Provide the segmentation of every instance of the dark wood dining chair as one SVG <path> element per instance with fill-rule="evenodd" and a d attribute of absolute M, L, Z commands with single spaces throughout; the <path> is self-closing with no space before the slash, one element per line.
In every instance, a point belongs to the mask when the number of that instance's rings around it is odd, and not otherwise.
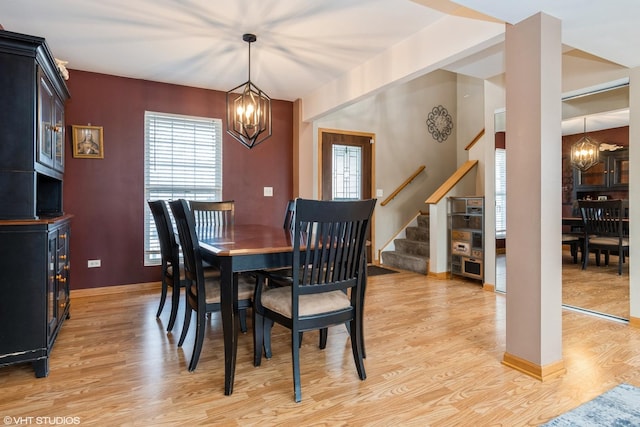
<path fill-rule="evenodd" d="M 181 272 L 179 252 L 179 247 L 176 240 L 168 210 L 164 200 L 147 201 L 152 214 L 156 228 L 160 246 L 161 262 L 161 272 L 162 276 L 161 283 L 162 288 L 160 301 L 156 317 L 160 317 L 165 304 L 168 289 L 172 288 L 172 300 L 170 316 L 166 331 L 172 331 L 177 315 L 180 296 L 180 288 L 185 284 L 181 282 Z"/>
<path fill-rule="evenodd" d="M 583 239 L 582 234 L 570 233 L 562 233 L 562 245 L 567 245 L 570 249 L 570 253 L 572 257 L 574 265 L 578 263 L 578 253 L 583 245 L 582 240 Z"/>
<path fill-rule="evenodd" d="M 364 380 L 366 376 L 364 364 L 362 334 L 362 310 L 366 261 L 364 255 L 368 227 L 376 200 L 352 201 L 321 201 L 297 199 L 295 208 L 293 261 L 292 275 L 287 277 L 274 277 L 275 273 L 259 272 L 254 301 L 254 366 L 260 366 L 263 350 L 267 358 L 271 356 L 271 349 L 264 345 L 271 340 L 264 337 L 271 334 L 271 321 L 291 329 L 294 396 L 296 402 L 301 401 L 300 366 L 299 357 L 301 333 L 305 331 L 320 330 L 337 325 L 348 324 L 354 362 L 360 379 Z M 262 286 L 265 279 L 280 282 L 288 282 L 290 286 L 270 287 Z"/>
<path fill-rule="evenodd" d="M 586 269 L 588 262 L 588 255 L 591 250 L 603 251 L 605 256 L 605 265 L 609 265 L 609 257 L 612 252 L 616 253 L 619 259 L 618 264 L 618 274 L 622 275 L 622 266 L 625 261 L 625 257 L 629 250 L 629 242 L 624 229 L 624 212 L 622 200 L 591 201 L 583 200 L 579 200 L 578 204 L 582 217 L 584 225 L 584 239 L 583 260 L 582 269 Z M 600 256 L 599 252 L 596 252 L 596 258 L 598 265 Z"/>
<path fill-rule="evenodd" d="M 286 207 L 284 219 L 283 228 L 286 230 L 293 230 L 293 226 L 294 222 L 293 222 L 295 214 L 295 200 L 289 200 Z"/>
<path fill-rule="evenodd" d="M 196 335 L 193 352 L 189 366 L 189 372 L 196 368 L 203 345 L 207 314 L 221 310 L 221 282 L 219 277 L 207 279 L 204 275 L 204 267 L 199 246 L 199 242 L 195 230 L 195 220 L 186 200 L 171 201 L 170 205 L 177 227 L 184 260 L 184 267 L 186 282 L 185 292 L 187 301 L 182 332 L 177 346 L 182 346 L 188 330 L 193 311 L 196 311 Z M 233 279 L 238 281 L 238 304 L 239 316 L 246 318 L 246 310 L 251 307 L 254 290 L 254 282 L 240 280 L 236 274 Z"/>
<path fill-rule="evenodd" d="M 195 221 L 196 227 L 209 226 L 233 226 L 235 221 L 235 204 L 233 200 L 227 201 L 189 201 L 189 206 L 193 214 Z"/>

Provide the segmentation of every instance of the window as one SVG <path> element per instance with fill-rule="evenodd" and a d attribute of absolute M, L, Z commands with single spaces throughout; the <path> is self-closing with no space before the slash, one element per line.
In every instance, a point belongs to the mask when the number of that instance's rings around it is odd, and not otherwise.
<path fill-rule="evenodd" d="M 361 197 L 361 184 L 360 179 L 361 175 L 362 155 L 362 148 L 355 146 L 339 145 L 335 144 L 332 149 L 333 161 L 333 181 L 332 186 L 333 192 L 332 196 L 333 200 L 359 200 Z"/>
<path fill-rule="evenodd" d="M 145 112 L 145 175 L 144 179 L 145 193 L 145 201 L 158 199 L 169 200 L 183 198 L 191 200 L 221 200 L 222 194 L 222 123 L 221 119 L 194 117 L 152 112 Z M 145 231 L 145 265 L 156 265 L 160 263 L 160 249 L 155 226 L 150 210 L 146 206 L 144 223 Z"/>
<path fill-rule="evenodd" d="M 495 152 L 495 188 L 496 210 L 495 214 L 496 218 L 496 238 L 506 238 L 506 149 L 497 148 Z"/>

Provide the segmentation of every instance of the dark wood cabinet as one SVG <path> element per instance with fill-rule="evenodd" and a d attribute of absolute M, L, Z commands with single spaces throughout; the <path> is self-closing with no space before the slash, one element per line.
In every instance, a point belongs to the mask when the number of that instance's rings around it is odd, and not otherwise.
<path fill-rule="evenodd" d="M 67 87 L 43 38 L 0 30 L 0 136 L 0 199 L 4 201 L 0 206 L 0 219 L 21 219 L 59 216 L 63 214 L 62 197 L 62 187 L 64 167 L 64 146 L 65 140 L 64 105 L 69 96 Z"/>
<path fill-rule="evenodd" d="M 574 179 L 576 191 L 605 191 L 613 189 L 624 190 L 628 190 L 629 176 L 629 157 L 627 148 L 611 152 L 605 151 L 600 152 L 600 162 L 585 171 L 576 170 Z"/>
<path fill-rule="evenodd" d="M 48 376 L 50 354 L 63 321 L 69 317 L 70 262 L 69 255 L 70 215 L 64 215 L 62 200 L 65 138 L 64 105 L 69 93 L 44 39 L 0 30 L 0 140 L 0 248 L 0 366 L 28 362 L 32 363 L 36 377 Z"/>
<path fill-rule="evenodd" d="M 70 217 L 64 216 L 56 219 L 19 221 L 0 221 L 0 311 L 4 320 L 0 324 L 0 366 L 26 362 L 32 362 L 37 377 L 43 377 L 48 375 L 50 353 L 63 321 L 69 317 L 70 301 L 69 297 L 70 269 L 69 249 Z"/>

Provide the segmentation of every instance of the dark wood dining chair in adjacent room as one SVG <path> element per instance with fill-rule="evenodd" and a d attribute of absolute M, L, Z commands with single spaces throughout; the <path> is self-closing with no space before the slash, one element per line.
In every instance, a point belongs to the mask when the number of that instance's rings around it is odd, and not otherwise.
<path fill-rule="evenodd" d="M 197 236 L 195 230 L 195 220 L 186 200 L 180 199 L 169 203 L 176 223 L 183 254 L 185 275 L 187 281 L 185 289 L 187 305 L 186 305 L 183 329 L 177 346 L 182 346 L 188 330 L 192 312 L 196 311 L 196 334 L 193 351 L 189 367 L 190 372 L 196 368 L 203 345 L 207 313 L 221 311 L 220 301 L 221 295 L 220 285 L 221 285 L 220 277 L 208 279 L 204 277 L 204 269 Z M 254 292 L 254 282 L 238 279 L 238 275 L 234 275 L 234 280 L 238 280 L 238 305 L 239 315 L 246 318 L 246 310 L 251 307 L 251 302 Z"/>
<path fill-rule="evenodd" d="M 353 356 L 359 378 L 363 381 L 366 377 L 364 364 L 362 334 L 362 310 L 366 261 L 365 256 L 367 231 L 376 200 L 352 201 L 321 201 L 297 199 L 295 209 L 294 228 L 293 269 L 291 277 L 275 277 L 275 273 L 259 272 L 254 301 L 254 366 L 260 366 L 263 350 L 268 358 L 272 350 L 264 344 L 271 341 L 264 336 L 271 333 L 271 323 L 275 322 L 291 329 L 294 396 L 296 402 L 301 401 L 299 342 L 302 331 L 321 330 L 330 326 L 347 324 L 350 337 Z M 290 286 L 263 287 L 264 279 L 280 282 L 289 282 Z"/>
<path fill-rule="evenodd" d="M 583 247 L 582 238 L 582 234 L 579 235 L 574 233 L 562 233 L 562 245 L 566 245 L 569 246 L 571 255 L 573 260 L 573 264 L 577 264 L 578 260 L 578 253 L 582 245 Z"/>
<path fill-rule="evenodd" d="M 618 256 L 618 274 L 622 275 L 622 267 L 629 250 L 629 243 L 628 238 L 625 234 L 623 200 L 617 200 L 595 201 L 579 200 L 578 204 L 582 217 L 584 225 L 584 238 L 583 261 L 582 268 L 586 270 L 588 262 L 588 255 L 590 251 L 595 250 L 598 263 L 600 255 L 598 251 L 603 251 L 605 255 L 605 265 L 609 265 L 609 258 L 611 253 L 616 253 Z"/>

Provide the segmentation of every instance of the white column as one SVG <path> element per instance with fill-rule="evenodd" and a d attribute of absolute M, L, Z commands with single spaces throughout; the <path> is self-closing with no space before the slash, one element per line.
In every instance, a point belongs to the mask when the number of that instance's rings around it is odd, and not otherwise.
<path fill-rule="evenodd" d="M 508 25 L 506 32 L 506 107 L 507 201 L 508 253 L 506 265 L 507 289 L 506 348 L 503 363 L 542 380 L 555 377 L 565 372 L 562 356 L 562 282 L 561 259 L 561 79 L 562 64 L 561 55 L 561 22 L 557 19 L 541 12 L 515 25 Z"/>
<path fill-rule="evenodd" d="M 638 253 L 636 244 L 640 243 L 640 226 L 637 220 L 640 209 L 640 199 L 637 195 L 640 188 L 640 148 L 635 146 L 640 139 L 640 67 L 636 67 L 630 71 L 629 98 L 629 108 L 630 112 L 629 129 L 629 159 L 630 163 L 629 202 L 629 217 L 635 219 L 629 223 L 630 241 L 629 274 L 630 296 L 630 322 L 632 326 L 640 327 L 640 263 L 636 262 L 632 262 L 634 253 Z"/>

